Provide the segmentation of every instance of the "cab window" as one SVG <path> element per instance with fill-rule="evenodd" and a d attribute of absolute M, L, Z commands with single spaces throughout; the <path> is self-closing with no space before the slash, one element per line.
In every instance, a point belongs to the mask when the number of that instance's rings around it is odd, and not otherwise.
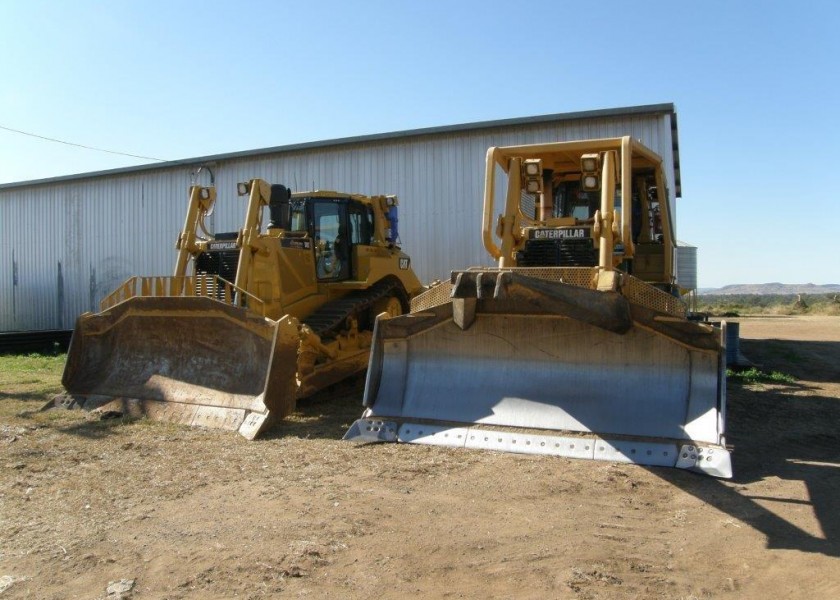
<path fill-rule="evenodd" d="M 355 245 L 359 244 L 366 245 L 371 245 L 373 230 L 373 216 L 371 208 L 359 203 L 351 203 L 348 210 L 349 218 L 351 240 L 351 244 Z"/>
<path fill-rule="evenodd" d="M 315 230 L 314 235 L 316 242 L 326 242 L 332 245 L 339 233 L 340 217 L 340 206 L 338 203 L 326 202 L 315 202 L 313 209 Z"/>
<path fill-rule="evenodd" d="M 305 209 L 305 202 L 302 200 L 292 200 L 290 207 L 290 231 L 297 232 L 303 232 L 307 231 L 307 223 Z"/>

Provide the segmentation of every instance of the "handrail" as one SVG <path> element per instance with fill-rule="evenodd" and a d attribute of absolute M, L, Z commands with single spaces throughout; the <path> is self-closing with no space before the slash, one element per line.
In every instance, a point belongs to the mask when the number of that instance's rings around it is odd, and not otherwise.
<path fill-rule="evenodd" d="M 245 308 L 265 317 L 265 305 L 264 301 L 217 275 L 197 275 L 195 276 L 132 276 L 100 302 L 100 310 L 103 311 L 134 297 L 204 297 L 227 305 Z"/>

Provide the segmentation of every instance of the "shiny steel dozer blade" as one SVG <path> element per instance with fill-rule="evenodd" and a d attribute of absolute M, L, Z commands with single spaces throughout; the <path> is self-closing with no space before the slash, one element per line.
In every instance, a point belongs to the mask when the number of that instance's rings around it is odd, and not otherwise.
<path fill-rule="evenodd" d="M 253 315 L 246 310 L 201 297 L 176 297 L 160 298 L 134 297 L 98 314 L 84 314 L 78 320 L 72 338 L 62 382 L 73 401 L 85 408 L 97 408 L 184 424 L 238 431 L 246 438 L 253 439 L 269 424 L 290 414 L 295 407 L 298 324 L 289 318 L 274 321 Z"/>
<path fill-rule="evenodd" d="M 708 327 L 672 317 L 628 301 L 620 292 L 604 292 L 493 270 L 458 274 L 450 301 L 414 314 L 377 321 L 364 401 L 367 410 L 348 432 L 344 439 L 422 443 L 681 467 L 721 477 L 731 477 L 730 455 L 724 444 L 724 378 L 720 334 Z"/>

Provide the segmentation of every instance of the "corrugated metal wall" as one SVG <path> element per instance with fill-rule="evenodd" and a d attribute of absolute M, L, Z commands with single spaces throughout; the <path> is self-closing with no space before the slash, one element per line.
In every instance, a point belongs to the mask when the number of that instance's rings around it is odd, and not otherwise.
<path fill-rule="evenodd" d="M 236 182 L 258 177 L 302 191 L 313 187 L 365 194 L 397 194 L 400 198 L 400 233 L 403 247 L 412 257 L 412 264 L 423 282 L 447 277 L 450 269 L 490 263 L 481 243 L 481 219 L 485 153 L 490 146 L 631 135 L 658 152 L 666 162 L 666 173 L 674 173 L 670 114 L 648 114 L 536 124 L 529 124 L 366 141 L 356 144 L 283 152 L 274 155 L 219 159 L 214 167 L 219 195 L 212 225 L 216 231 L 234 231 L 240 227 L 246 204 L 235 193 Z M 0 189 L 0 331 L 72 328 L 77 314 L 96 308 L 100 299 L 131 275 L 170 274 L 175 262 L 174 242 L 183 223 L 191 174 L 196 166 L 162 166 L 158 169 Z M 674 203 L 674 181 L 670 181 L 672 208 Z"/>

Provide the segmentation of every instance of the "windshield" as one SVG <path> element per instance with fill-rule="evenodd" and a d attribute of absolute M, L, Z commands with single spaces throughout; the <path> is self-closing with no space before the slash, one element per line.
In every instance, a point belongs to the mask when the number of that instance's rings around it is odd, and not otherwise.
<path fill-rule="evenodd" d="M 564 217 L 572 217 L 581 220 L 585 220 L 594 217 L 595 211 L 600 207 L 600 191 L 581 191 L 579 181 L 561 182 L 555 190 L 554 206 L 555 216 Z"/>

